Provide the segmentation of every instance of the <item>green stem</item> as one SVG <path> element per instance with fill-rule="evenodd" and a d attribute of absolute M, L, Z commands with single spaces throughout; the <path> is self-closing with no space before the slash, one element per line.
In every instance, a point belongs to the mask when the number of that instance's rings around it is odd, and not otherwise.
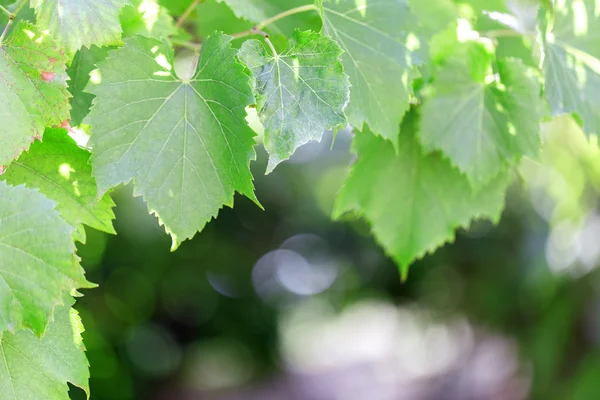
<path fill-rule="evenodd" d="M 29 0 L 22 0 L 21 2 L 13 13 L 9 13 L 8 21 L 3 31 L 0 35 L 0 45 L 1 45 L 8 32 L 11 25 L 13 24 L 16 17 L 18 13 L 27 2 Z M 5 11 L 9 11 L 7 10 L 3 8 Z"/>
<path fill-rule="evenodd" d="M 263 21 L 252 28 L 252 29 L 237 33 L 231 35 L 235 38 L 239 38 L 251 35 L 260 34 L 260 31 L 267 26 L 279 20 L 292 15 L 305 12 L 312 11 L 318 11 L 318 8 L 313 4 L 306 5 L 290 9 L 274 16 Z"/>
<path fill-rule="evenodd" d="M 175 39 L 171 39 L 171 42 L 174 46 L 179 47 L 186 48 L 194 51 L 197 52 L 200 50 L 201 46 L 202 45 L 198 43 L 194 43 L 182 40 Z"/>
<path fill-rule="evenodd" d="M 175 26 L 176 29 L 178 29 L 182 26 L 185 21 L 194 10 L 203 0 L 194 0 L 188 7 L 184 12 L 180 18 L 178 20 Z"/>
<path fill-rule="evenodd" d="M 12 14 L 9 10 L 4 7 L 5 6 L 0 5 L 0 11 L 4 12 L 9 18 Z"/>
<path fill-rule="evenodd" d="M 497 30 L 485 31 L 479 32 L 480 36 L 489 38 L 491 39 L 503 37 L 531 37 L 536 35 L 532 33 L 524 33 L 508 29 L 503 30 Z"/>
<path fill-rule="evenodd" d="M 312 4 L 302 6 L 290 9 L 265 20 L 248 30 L 230 35 L 235 38 L 239 38 L 252 35 L 262 35 L 265 39 L 273 51 L 275 57 L 277 54 L 272 44 L 268 39 L 268 34 L 262 31 L 263 28 L 279 20 L 292 15 L 309 11 L 318 11 L 317 5 Z M 173 45 L 190 49 L 198 52 L 202 44 L 173 39 L 171 41 Z M 179 27 L 187 17 L 193 10 L 195 6 L 204 0 L 195 0 L 178 21 L 177 26 Z"/>

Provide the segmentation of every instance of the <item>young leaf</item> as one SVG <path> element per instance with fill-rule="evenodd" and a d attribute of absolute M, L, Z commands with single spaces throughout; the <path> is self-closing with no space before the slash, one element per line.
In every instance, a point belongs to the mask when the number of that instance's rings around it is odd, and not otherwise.
<path fill-rule="evenodd" d="M 536 155 L 540 148 L 539 127 L 541 104 L 539 85 L 529 69 L 516 60 L 498 60 L 498 81 L 491 71 L 493 55 L 481 42 L 468 42 L 458 45 L 453 54 L 437 72 L 433 87 L 433 97 L 424 103 L 422 110 L 421 142 L 426 151 L 442 150 L 467 176 L 472 186 L 478 190 L 512 163 L 520 159 L 522 155 Z"/>
<path fill-rule="evenodd" d="M 545 93 L 553 115 L 567 114 L 577 112 L 583 121 L 584 130 L 589 134 L 600 134 L 600 13 L 598 13 L 598 2 L 594 0 L 566 0 L 555 3 L 554 22 L 553 28 L 546 33 L 543 41 L 545 53 L 544 68 L 546 83 Z"/>
<path fill-rule="evenodd" d="M 285 53 L 271 55 L 262 43 L 256 40 L 249 40 L 244 43 L 240 51 L 240 57 L 253 72 L 256 82 L 257 102 L 258 112 L 265 129 L 264 144 L 270 157 L 266 173 L 271 172 L 280 162 L 289 158 L 298 147 L 312 140 L 320 141 L 324 131 L 345 123 L 346 119 L 343 112 L 348 100 L 349 83 L 348 78 L 344 73 L 339 58 L 342 51 L 334 41 L 317 33 L 296 31 L 289 48 Z"/>
<path fill-rule="evenodd" d="M 322 15 L 325 33 L 337 41 L 345 51 L 342 57 L 345 73 L 349 75 L 351 85 L 350 102 L 345 112 L 351 124 L 359 129 L 367 122 L 373 132 L 396 143 L 398 126 L 409 105 L 409 98 L 414 74 L 410 68 L 418 61 L 412 52 L 422 46 L 412 31 L 416 26 L 416 19 L 404 0 L 373 0 L 358 2 L 354 0 L 322 0 Z"/>
<path fill-rule="evenodd" d="M 61 44 L 63 49 L 72 55 L 83 46 L 89 47 L 94 44 L 99 46 L 118 43 L 121 37 L 121 28 L 119 20 L 119 12 L 127 0 L 31 0 L 32 6 L 36 9 L 37 25 L 41 31 L 47 31 Z"/>
<path fill-rule="evenodd" d="M 90 48 L 82 47 L 75 55 L 67 71 L 69 78 L 69 91 L 72 95 L 71 102 L 71 116 L 70 125 L 75 126 L 80 125 L 89 112 L 94 96 L 93 94 L 84 91 L 90 79 L 90 74 L 96 67 L 99 62 L 104 60 L 108 55 L 109 47 L 103 47 L 91 46 Z"/>
<path fill-rule="evenodd" d="M 69 306 L 73 303 L 71 299 L 64 305 L 56 308 L 53 321 L 49 323 L 47 330 L 43 337 L 39 338 L 27 330 L 20 330 L 14 333 L 5 332 L 1 335 L 0 346 L 3 362 L 0 362 L 0 385 L 3 389 L 0 393 L 0 400 L 69 400 L 69 389 L 67 382 L 81 388 L 89 395 L 89 369 L 81 338 L 81 333 L 83 329 L 78 313 Z"/>
<path fill-rule="evenodd" d="M 256 201 L 249 164 L 255 158 L 253 133 L 245 122 L 245 106 L 254 103 L 249 73 L 236 57 L 236 51 L 230 47 L 231 37 L 216 33 L 203 43 L 197 68 L 192 78 L 188 80 L 178 79 L 173 70 L 173 50 L 165 43 L 139 36 L 126 40 L 125 46 L 110 53 L 109 58 L 100 65 L 100 84 L 88 86 L 88 90 L 97 96 L 88 119 L 91 124 L 92 163 L 101 196 L 110 188 L 133 179 L 135 183 L 135 193 L 143 195 L 151 211 L 157 215 L 173 238 L 173 248 L 192 236 L 217 214 L 222 205 L 232 206 L 234 190 Z"/>
<path fill-rule="evenodd" d="M 73 228 L 66 223 L 55 210 L 55 203 L 36 191 L 19 186 L 8 186 L 4 181 L 0 181 L 0 278 L 0 332 L 7 329 L 14 331 L 23 328 L 29 328 L 39 336 L 43 333 L 56 305 L 61 304 L 62 296 L 79 287 L 90 287 L 77 261 L 72 235 Z"/>
<path fill-rule="evenodd" d="M 365 217 L 372 227 L 374 235 L 405 274 L 410 263 L 454 238 L 454 230 L 459 227 L 467 227 L 472 219 L 486 217 L 498 222 L 504 203 L 504 194 L 508 181 L 506 176 L 498 177 L 474 195 L 465 177 L 438 153 L 424 155 L 417 141 L 415 127 L 417 116 L 413 112 L 405 117 L 399 138 L 398 155 L 389 142 L 375 136 L 367 130 L 357 134 L 354 140 L 358 159 L 337 198 L 334 210 L 334 217 L 339 218 L 345 213 L 354 211 Z"/>
<path fill-rule="evenodd" d="M 0 44 L 0 122 L 0 168 L 19 156 L 19 154 L 28 148 L 34 139 L 41 139 L 45 126 L 59 125 L 69 118 L 69 95 L 65 81 L 65 66 L 67 59 L 47 36 L 41 34 L 32 26 L 21 21 L 11 28 L 11 33 L 7 39 Z"/>
<path fill-rule="evenodd" d="M 112 222 L 114 215 L 111 208 L 115 205 L 107 194 L 101 199 L 97 198 L 96 182 L 92 176 L 91 166 L 88 162 L 90 156 L 89 152 L 77 146 L 64 129 L 47 129 L 44 135 L 43 144 L 39 142 L 34 143 L 28 152 L 22 154 L 20 158 L 11 164 L 4 175 L 0 179 L 6 180 L 11 186 L 23 184 L 27 187 L 37 189 L 48 198 L 57 202 L 56 209 L 66 221 L 75 228 L 75 239 L 85 244 L 85 233 L 84 224 L 99 230 L 115 234 Z"/>

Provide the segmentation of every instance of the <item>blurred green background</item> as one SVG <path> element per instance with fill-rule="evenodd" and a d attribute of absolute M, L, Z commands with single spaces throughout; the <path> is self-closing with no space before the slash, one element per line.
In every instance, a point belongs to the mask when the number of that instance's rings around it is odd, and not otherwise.
<path fill-rule="evenodd" d="M 76 305 L 87 329 L 84 336 L 91 367 L 91 399 L 327 400 L 444 399 L 594 399 L 600 391 L 600 307 L 598 266 L 600 229 L 598 198 L 600 186 L 600 151 L 596 143 L 588 141 L 572 118 L 564 116 L 544 126 L 545 149 L 541 160 L 525 160 L 507 197 L 503 219 L 497 228 L 482 220 L 457 235 L 457 240 L 412 265 L 407 282 L 401 283 L 397 269 L 370 236 L 368 226 L 357 221 L 330 221 L 333 200 L 353 159 L 350 149 L 351 132 L 339 133 L 331 150 L 332 136 L 303 147 L 292 159 L 265 177 L 266 156 L 260 148 L 258 161 L 253 163 L 257 193 L 265 212 L 243 197 L 236 197 L 235 209 L 225 209 L 205 230 L 174 253 L 169 252 L 170 240 L 139 198 L 133 198 L 130 186 L 115 191 L 117 237 L 89 230 L 87 244 L 78 248 L 89 278 L 101 287 L 86 292 Z M 85 397 L 73 388 L 72 399 Z"/>

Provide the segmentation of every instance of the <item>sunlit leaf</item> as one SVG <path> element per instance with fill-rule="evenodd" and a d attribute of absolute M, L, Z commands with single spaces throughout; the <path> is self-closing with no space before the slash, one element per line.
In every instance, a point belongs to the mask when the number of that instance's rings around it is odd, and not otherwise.
<path fill-rule="evenodd" d="M 404 0 L 322 0 L 324 32 L 338 42 L 344 51 L 342 58 L 345 73 L 349 75 L 351 86 L 350 102 L 346 111 L 350 123 L 361 130 L 366 122 L 373 132 L 396 143 L 397 128 L 409 105 L 409 100 L 412 90 L 411 86 L 415 73 L 410 67 L 419 62 L 412 50 L 422 50 L 423 44 L 413 32 L 417 27 L 417 21 Z"/>
<path fill-rule="evenodd" d="M 204 42 L 196 71 L 190 80 L 181 80 L 173 71 L 173 52 L 164 42 L 138 36 L 127 40 L 125 46 L 110 53 L 108 59 L 100 64 L 98 83 L 89 85 L 88 90 L 97 96 L 90 115 L 93 170 L 101 195 L 112 187 L 134 180 L 136 195 L 143 195 L 151 212 L 156 213 L 168 232 L 172 235 L 174 249 L 184 240 L 190 238 L 215 216 L 223 205 L 233 206 L 233 193 L 237 191 L 255 200 L 249 163 L 255 157 L 253 134 L 245 122 L 245 106 L 254 103 L 248 70 L 236 59 L 236 52 L 229 44 L 231 37 L 215 34 Z"/>
<path fill-rule="evenodd" d="M 468 226 L 474 218 L 490 218 L 497 223 L 504 205 L 504 194 L 508 181 L 506 176 L 500 176 L 488 184 L 477 193 L 473 192 L 466 178 L 439 153 L 425 155 L 420 148 L 416 136 L 416 114 L 412 113 L 406 116 L 399 137 L 398 155 L 391 144 L 367 131 L 357 133 L 354 145 L 358 158 L 336 201 L 334 217 L 338 218 L 349 212 L 355 212 L 364 217 L 371 225 L 373 233 L 388 255 L 393 258 L 405 274 L 410 263 L 454 238 L 456 228 Z"/>
<path fill-rule="evenodd" d="M 565 0 L 556 3 L 553 26 L 545 35 L 544 45 L 545 53 L 544 69 L 546 81 L 545 93 L 553 115 L 557 115 L 576 112 L 583 121 L 584 130 L 589 134 L 600 134 L 600 14 L 598 10 L 598 2 L 594 0 Z"/>
<path fill-rule="evenodd" d="M 121 28 L 119 20 L 119 12 L 127 0 L 31 0 L 32 6 L 36 9 L 37 25 L 41 31 L 46 31 L 60 43 L 65 50 L 72 55 L 83 46 L 117 44 L 121 37 Z"/>
<path fill-rule="evenodd" d="M 347 103 L 349 86 L 348 78 L 344 73 L 339 58 L 342 51 L 334 41 L 317 33 L 297 31 L 287 51 L 281 54 L 272 55 L 261 42 L 254 40 L 246 41 L 242 47 L 240 57 L 253 72 L 256 81 L 257 103 L 260 118 L 265 128 L 265 145 L 270 157 L 267 172 L 272 171 L 280 162 L 289 158 L 298 147 L 312 140 L 320 141 L 324 131 L 345 123 L 346 119 L 343 110 Z"/>
<path fill-rule="evenodd" d="M 56 305 L 61 304 L 63 296 L 72 290 L 81 287 L 91 287 L 84 277 L 83 272 L 74 253 L 75 249 L 72 237 L 73 228 L 63 220 L 55 209 L 55 203 L 36 191 L 22 186 L 10 186 L 0 180 L 0 278 L 0 332 L 7 329 L 13 331 L 23 328 L 29 328 L 39 336 L 43 333 Z"/>
<path fill-rule="evenodd" d="M 114 204 L 107 194 L 100 200 L 97 195 L 96 185 L 89 162 L 90 153 L 86 150 L 79 148 L 74 140 L 70 138 L 64 129 L 47 129 L 44 135 L 43 143 L 37 142 L 32 145 L 28 152 L 22 154 L 20 158 L 14 162 L 0 178 L 6 181 L 13 186 L 22 184 L 30 188 L 37 189 L 48 198 L 57 202 L 57 210 L 66 221 L 75 228 L 75 239 L 85 243 L 85 233 L 84 224 L 93 228 L 110 233 L 115 233 L 111 223 L 114 218 L 112 210 Z"/>
<path fill-rule="evenodd" d="M 0 169 L 29 147 L 35 138 L 40 140 L 46 126 L 57 126 L 69 118 L 69 95 L 67 90 L 65 68 L 67 59 L 47 36 L 41 34 L 32 26 L 26 23 L 18 23 L 12 27 L 9 36 L 0 46 Z"/>
<path fill-rule="evenodd" d="M 0 400 L 70 400 L 68 382 L 79 387 L 89 394 L 89 373 L 88 362 L 85 356 L 81 335 L 83 328 L 78 313 L 70 307 L 73 301 L 69 300 L 67 304 L 56 308 L 54 319 L 49 325 L 43 337 L 39 338 L 27 330 L 21 330 L 15 333 L 5 332 L 1 334 L 0 347 L 2 358 L 0 365 Z"/>

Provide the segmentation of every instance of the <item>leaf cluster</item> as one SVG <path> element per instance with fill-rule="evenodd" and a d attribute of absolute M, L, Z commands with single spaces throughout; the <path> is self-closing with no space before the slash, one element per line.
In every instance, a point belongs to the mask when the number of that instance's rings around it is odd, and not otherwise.
<path fill-rule="evenodd" d="M 175 0 L 22 0 L 12 3 L 0 0 L 0 243 L 0 342 L 5 362 L 0 371 L 0 399 L 67 399 L 67 381 L 87 389 L 87 366 L 80 338 L 81 324 L 71 307 L 78 288 L 89 288 L 75 251 L 75 241 L 85 242 L 85 225 L 113 234 L 111 189 L 130 182 L 172 237 L 174 249 L 201 230 L 225 205 L 232 207 L 236 191 L 260 205 L 249 164 L 256 158 L 255 147 L 261 141 L 269 155 L 268 174 L 308 141 L 321 141 L 324 131 L 353 127 L 356 159 L 337 198 L 333 213 L 334 218 L 362 217 L 371 225 L 373 234 L 406 275 L 409 264 L 454 238 L 455 232 L 479 217 L 499 221 L 514 170 L 524 157 L 536 160 L 542 148 L 541 123 L 560 115 L 572 114 L 590 136 L 600 131 L 600 17 L 596 0 L 564 0 L 556 3 L 534 0 L 315 0 Z M 255 112 L 263 128 L 260 136 L 249 126 L 248 115 Z M 178 65 L 187 55 L 190 73 Z M 24 382 L 23 376 L 45 377 Z"/>

